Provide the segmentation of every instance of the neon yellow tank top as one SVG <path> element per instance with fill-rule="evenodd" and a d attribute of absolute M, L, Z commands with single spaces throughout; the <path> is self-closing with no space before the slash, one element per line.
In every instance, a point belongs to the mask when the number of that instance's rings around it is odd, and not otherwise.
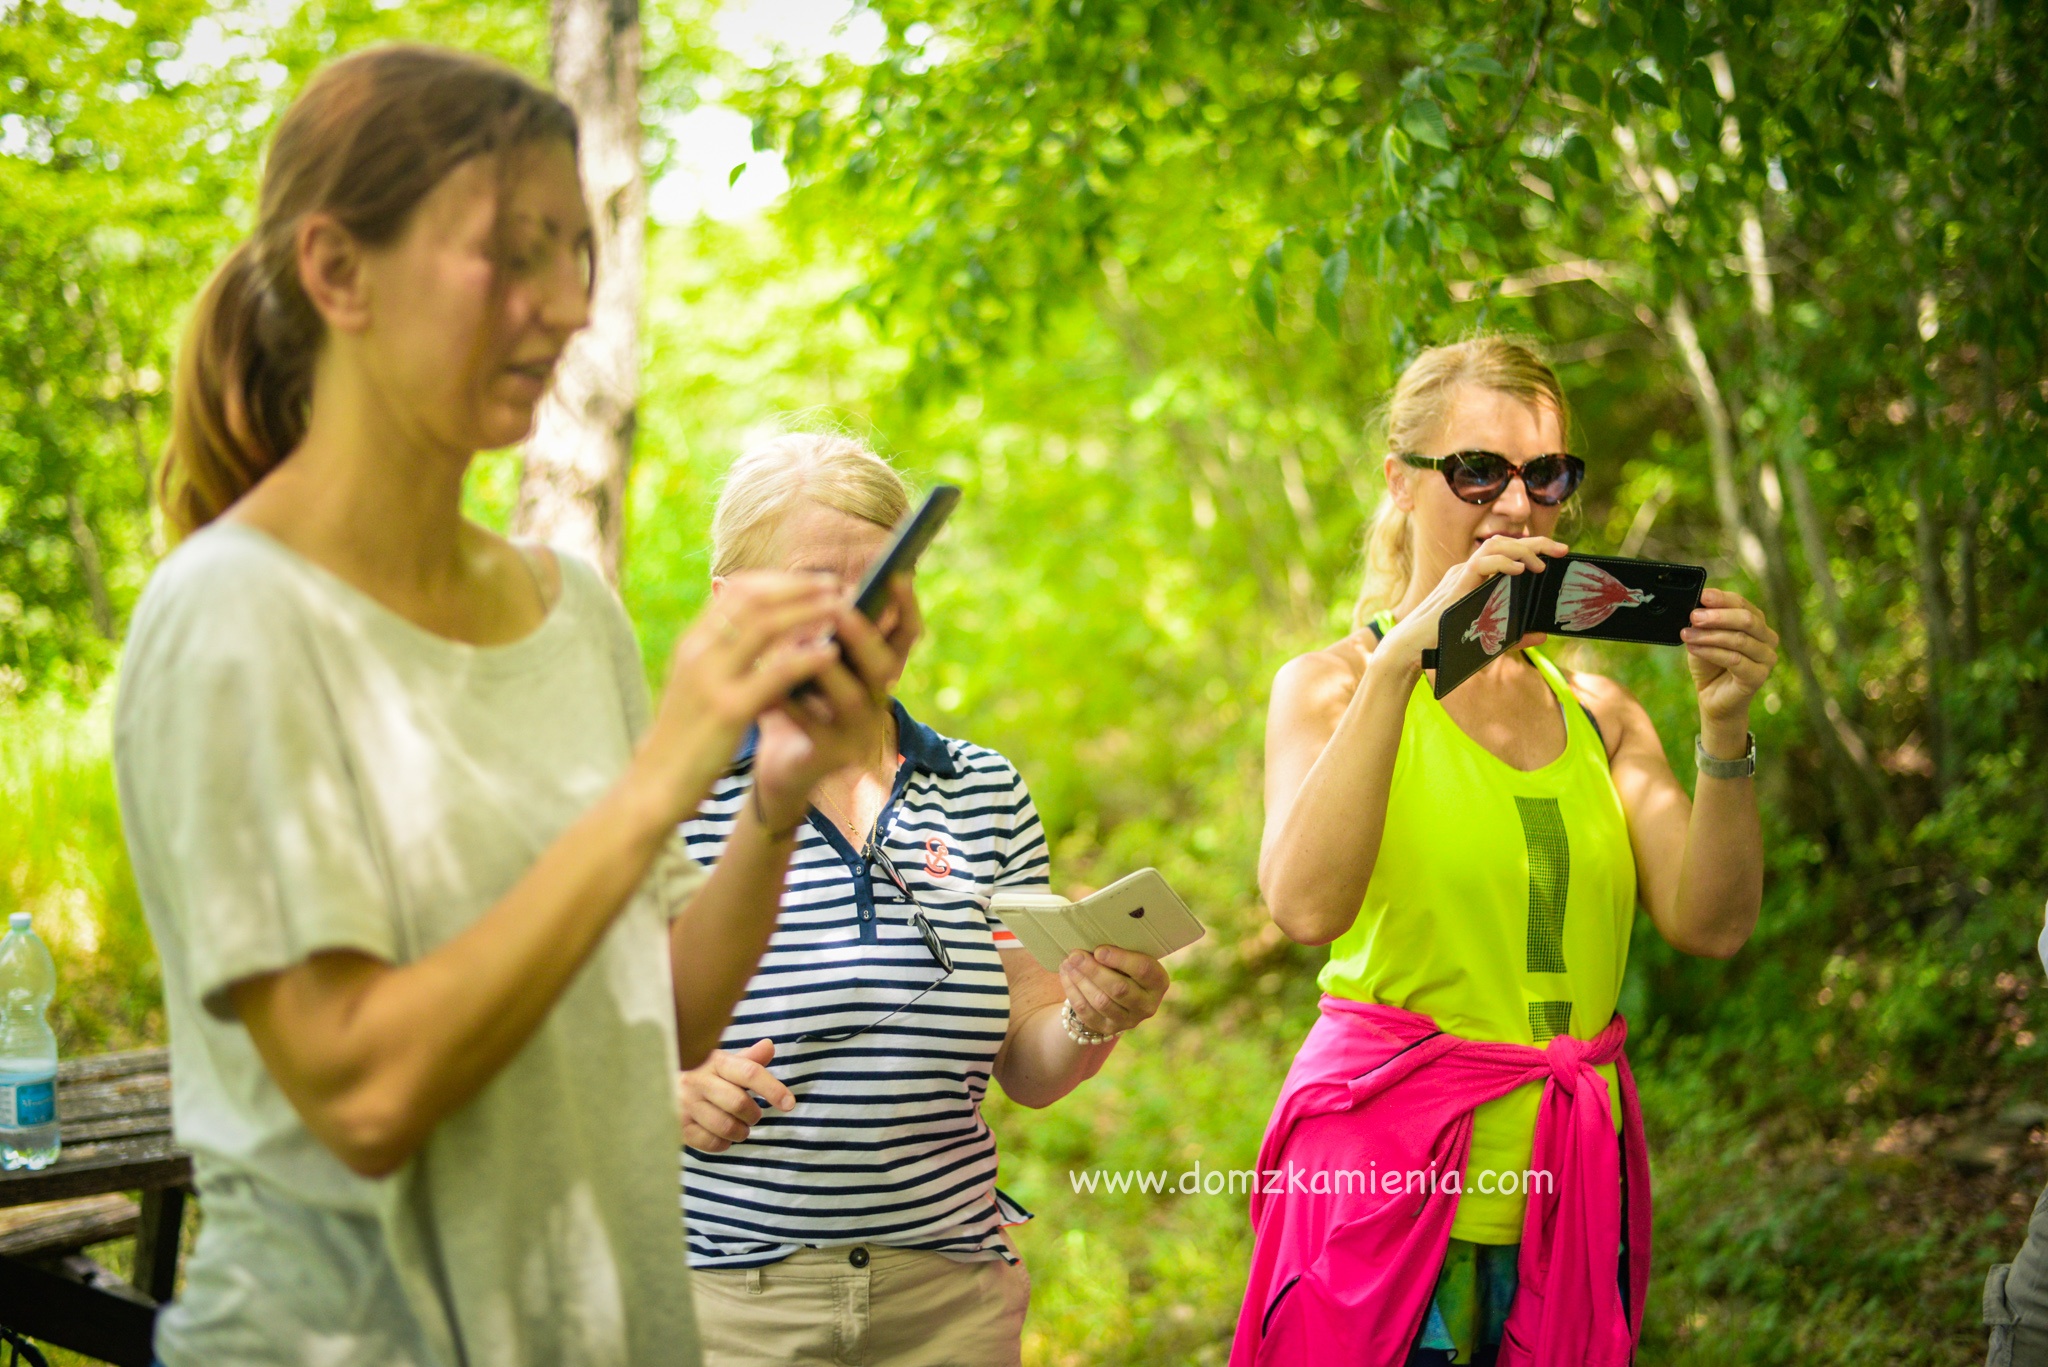
<path fill-rule="evenodd" d="M 1477 1040 L 1540 1045 L 1561 1032 L 1589 1040 L 1610 1021 L 1621 988 L 1636 899 L 1636 870 L 1626 822 L 1601 739 L 1557 668 L 1533 648 L 1525 652 L 1556 696 L 1568 727 L 1565 751 L 1549 765 L 1526 773 L 1506 764 L 1462 731 L 1434 697 L 1425 675 L 1410 696 L 1393 773 L 1382 847 L 1360 912 L 1351 929 L 1333 943 L 1318 984 L 1332 995 L 1425 1013 L 1451 1034 Z M 1519 1242 L 1527 1196 L 1487 1189 L 1508 1186 L 1498 1174 L 1528 1171 L 1541 1083 L 1532 1083 L 1479 1108 L 1451 1237 L 1488 1245 Z M 1619 1089 L 1612 1066 L 1602 1068 L 1619 1130 Z"/>

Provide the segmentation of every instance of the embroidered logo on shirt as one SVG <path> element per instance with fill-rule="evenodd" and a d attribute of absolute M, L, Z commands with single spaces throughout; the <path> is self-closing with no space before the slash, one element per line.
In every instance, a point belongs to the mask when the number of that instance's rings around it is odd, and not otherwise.
<path fill-rule="evenodd" d="M 944 839 L 934 836 L 925 841 L 926 854 L 925 867 L 928 874 L 934 878 L 946 878 L 952 871 L 948 856 L 949 851 Z"/>

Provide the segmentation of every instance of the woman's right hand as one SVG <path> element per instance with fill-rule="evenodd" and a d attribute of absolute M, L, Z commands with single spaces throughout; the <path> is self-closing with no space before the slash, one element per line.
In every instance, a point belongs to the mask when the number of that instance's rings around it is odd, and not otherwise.
<path fill-rule="evenodd" d="M 679 1081 L 679 1105 L 683 1144 L 702 1152 L 717 1153 L 745 1141 L 763 1114 L 756 1095 L 785 1113 L 795 1108 L 795 1097 L 765 1066 L 774 1059 L 773 1041 L 764 1038 L 741 1052 L 714 1051 L 701 1066 L 682 1072 Z"/>
<path fill-rule="evenodd" d="M 763 712 L 779 704 L 795 686 L 837 662 L 840 652 L 829 636 L 842 599 L 835 585 L 816 576 L 751 570 L 730 575 L 721 594 L 682 635 L 671 654 L 668 680 L 638 758 L 661 774 L 664 790 L 679 819 L 702 798 L 702 789 L 730 757 L 741 736 Z"/>
<path fill-rule="evenodd" d="M 1464 562 L 1452 567 L 1423 601 L 1397 623 L 1373 651 L 1370 666 L 1419 669 L 1422 650 L 1436 647 L 1442 613 L 1491 577 L 1502 574 L 1543 573 L 1543 556 L 1560 557 L 1568 552 L 1567 544 L 1542 536 L 1517 537 L 1501 535 L 1489 538 Z M 1540 643 L 1541 637 L 1530 634 L 1508 648 Z"/>

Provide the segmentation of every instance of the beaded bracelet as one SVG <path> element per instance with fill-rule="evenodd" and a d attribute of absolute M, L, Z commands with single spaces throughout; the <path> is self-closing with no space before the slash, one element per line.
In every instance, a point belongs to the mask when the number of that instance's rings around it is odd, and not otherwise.
<path fill-rule="evenodd" d="M 1069 1038 L 1079 1045 L 1098 1045 L 1112 1042 L 1121 1036 L 1121 1031 L 1105 1033 L 1095 1032 L 1081 1023 L 1072 1005 L 1069 1001 L 1063 1004 L 1061 1018 L 1064 1029 Z"/>

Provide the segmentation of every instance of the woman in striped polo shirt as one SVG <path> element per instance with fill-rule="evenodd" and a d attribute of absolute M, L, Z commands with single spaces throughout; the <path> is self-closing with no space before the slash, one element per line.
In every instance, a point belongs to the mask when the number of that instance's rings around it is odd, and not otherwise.
<path fill-rule="evenodd" d="M 985 910 L 995 889 L 1045 890 L 1050 869 L 1042 826 L 1019 774 L 1000 753 L 929 730 L 896 703 L 875 734 L 869 760 L 819 783 L 805 819 L 782 835 L 795 843 L 779 925 L 716 1054 L 682 1078 L 689 1245 L 707 1365 L 861 1362 L 871 1367 L 1017 1364 L 1030 1280 L 1003 1228 L 1030 1216 L 996 1189 L 997 1145 L 979 1109 L 992 1076 L 1012 1099 L 1037 1108 L 1058 1100 L 1100 1069 L 1119 1035 L 1154 1014 L 1169 981 L 1157 960 L 1107 946 L 1046 973 Z M 773 566 L 856 582 L 910 505 L 904 482 L 888 464 L 847 437 L 795 433 L 742 456 L 730 472 L 713 521 L 713 589 L 736 571 Z M 683 831 L 697 861 L 713 864 L 749 800 L 752 742 Z M 907 576 L 879 624 L 901 662 L 922 628 Z"/>

